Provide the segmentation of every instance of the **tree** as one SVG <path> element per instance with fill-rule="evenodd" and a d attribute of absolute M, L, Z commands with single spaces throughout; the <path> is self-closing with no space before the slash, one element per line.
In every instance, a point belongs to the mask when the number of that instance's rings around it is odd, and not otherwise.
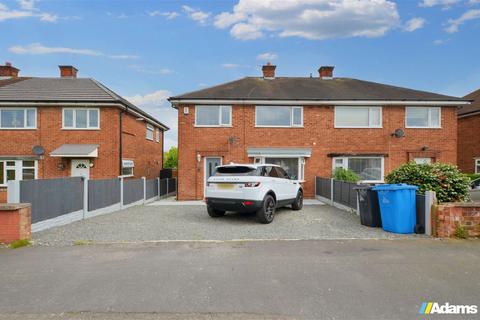
<path fill-rule="evenodd" d="M 177 168 L 178 162 L 178 148 L 176 147 L 171 147 L 170 150 L 164 153 L 164 168 Z"/>

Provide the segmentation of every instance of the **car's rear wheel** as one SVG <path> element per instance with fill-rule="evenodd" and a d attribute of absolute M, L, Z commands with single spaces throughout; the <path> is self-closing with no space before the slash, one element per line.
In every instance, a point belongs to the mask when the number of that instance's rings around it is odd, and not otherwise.
<path fill-rule="evenodd" d="M 262 207 L 256 213 L 257 219 L 260 223 L 267 224 L 272 222 L 274 218 L 276 207 L 275 199 L 270 195 L 266 195 L 263 202 Z"/>
<path fill-rule="evenodd" d="M 207 211 L 210 217 L 215 218 L 220 217 L 225 215 L 225 211 L 214 209 L 213 207 L 209 206 L 207 206 Z"/>
<path fill-rule="evenodd" d="M 301 210 L 303 206 L 303 193 L 300 189 L 297 194 L 297 196 L 295 200 L 292 204 L 292 209 L 295 210 Z"/>

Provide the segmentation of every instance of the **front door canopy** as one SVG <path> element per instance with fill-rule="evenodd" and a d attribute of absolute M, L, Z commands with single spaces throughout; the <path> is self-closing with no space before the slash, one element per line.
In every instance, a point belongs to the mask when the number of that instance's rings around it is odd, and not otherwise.
<path fill-rule="evenodd" d="M 94 158 L 98 157 L 98 145 L 94 144 L 63 144 L 63 145 L 51 152 L 50 155 L 52 157 L 77 158 Z"/>

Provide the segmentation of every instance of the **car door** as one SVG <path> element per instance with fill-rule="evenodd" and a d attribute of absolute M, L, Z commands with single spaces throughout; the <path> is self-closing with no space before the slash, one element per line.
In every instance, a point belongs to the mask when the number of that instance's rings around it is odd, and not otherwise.
<path fill-rule="evenodd" d="M 277 202 L 286 199 L 286 192 L 285 179 L 284 179 L 280 176 L 281 172 L 277 170 L 279 168 L 274 166 L 269 166 L 268 173 L 269 177 L 271 178 L 270 181 L 272 188 L 275 193 L 277 198 Z"/>
<path fill-rule="evenodd" d="M 295 180 L 291 180 L 287 173 L 284 169 L 280 167 L 276 167 L 277 172 L 279 177 L 283 181 L 281 181 L 283 192 L 286 200 L 287 199 L 292 199 L 296 198 L 297 187 L 297 183 Z"/>

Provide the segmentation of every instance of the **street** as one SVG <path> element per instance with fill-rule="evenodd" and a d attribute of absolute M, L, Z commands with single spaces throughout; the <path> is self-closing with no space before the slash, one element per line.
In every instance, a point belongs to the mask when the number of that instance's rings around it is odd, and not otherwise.
<path fill-rule="evenodd" d="M 213 241 L 185 241 L 66 246 L 62 247 L 41 246 L 16 249 L 0 249 L 0 319 L 407 319 L 418 318 L 419 309 L 423 301 L 448 302 L 452 304 L 478 304 L 480 281 L 480 246 L 478 241 L 447 241 L 424 239 L 398 239 L 392 240 Z"/>

